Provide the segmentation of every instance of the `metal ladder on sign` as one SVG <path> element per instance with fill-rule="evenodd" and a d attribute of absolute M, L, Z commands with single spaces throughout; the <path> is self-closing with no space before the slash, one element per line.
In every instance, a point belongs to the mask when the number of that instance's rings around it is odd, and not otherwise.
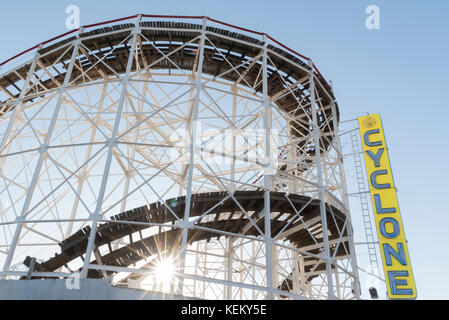
<path fill-rule="evenodd" d="M 362 161 L 361 154 L 362 152 L 358 138 L 359 134 L 359 130 L 354 130 L 351 134 L 352 147 L 357 181 L 358 186 L 358 190 L 361 207 L 362 212 L 365 236 L 366 241 L 368 250 L 371 269 L 371 271 L 374 275 L 379 276 L 379 266 L 378 262 L 376 249 L 375 244 L 374 232 L 372 224 L 371 219 L 369 208 L 369 190 L 366 184 L 366 180 L 363 173 Z"/>

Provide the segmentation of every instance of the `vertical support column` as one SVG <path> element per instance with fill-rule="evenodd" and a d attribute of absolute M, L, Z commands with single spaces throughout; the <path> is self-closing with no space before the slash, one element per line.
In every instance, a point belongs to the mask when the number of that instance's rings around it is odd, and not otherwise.
<path fill-rule="evenodd" d="M 56 104 L 44 141 L 39 149 L 39 155 L 30 185 L 28 188 L 24 203 L 20 215 L 16 219 L 16 228 L 3 269 L 1 279 L 4 279 L 6 273 L 10 266 L 18 243 L 22 228 L 26 218 L 27 212 L 29 208 L 34 191 L 39 179 L 41 168 L 46 156 L 47 150 L 52 136 L 63 99 L 65 90 L 69 82 L 78 50 L 81 40 L 78 38 L 74 43 L 70 62 L 62 85 L 58 91 L 58 98 Z M 27 77 L 29 77 L 32 70 L 34 73 L 34 67 L 39 57 L 37 55 L 33 62 L 33 70 L 30 69 L 30 71 Z M 77 36 L 79 38 L 79 32 Z"/>
<path fill-rule="evenodd" d="M 263 94 L 263 101 L 264 117 L 263 121 L 264 137 L 264 152 L 265 157 L 264 172 L 264 222 L 265 232 L 266 254 L 266 276 L 268 292 L 267 293 L 267 298 L 273 301 L 274 297 L 273 291 L 272 248 L 273 240 L 271 234 L 271 214 L 270 191 L 271 187 L 270 178 L 270 174 L 269 176 L 271 166 L 270 141 L 271 117 L 271 112 L 268 94 L 268 79 L 267 56 L 268 58 L 267 48 L 268 44 L 266 35 L 263 35 L 263 40 L 264 44 L 263 49 L 263 70 L 262 74 Z"/>
<path fill-rule="evenodd" d="M 239 261 L 240 267 L 239 265 L 239 270 L 241 270 L 243 266 L 243 260 L 244 254 L 243 247 L 241 239 L 240 238 L 239 245 L 240 250 L 239 255 Z M 243 300 L 243 288 L 239 288 L 239 299 L 242 300 Z M 240 282 L 243 283 L 244 281 L 244 276 L 243 272 L 239 271 L 240 278 Z M 254 266 L 252 266 L 252 267 L 254 271 Z M 254 246 L 253 248 L 253 253 L 254 251 Z M 253 243 L 255 242 L 253 241 L 252 241 Z"/>
<path fill-rule="evenodd" d="M 301 295 L 306 296 L 305 275 L 304 257 L 298 253 L 295 252 L 293 255 L 293 268 L 292 272 L 293 280 L 293 293 L 299 295 Z"/>
<path fill-rule="evenodd" d="M 231 181 L 230 182 L 231 186 L 230 191 L 235 192 L 236 188 L 235 177 L 236 152 L 236 123 L 237 117 L 236 119 L 237 107 L 237 97 L 238 89 L 235 83 L 234 84 L 231 89 L 231 90 L 233 94 L 233 112 L 232 117 L 233 125 L 231 141 L 231 152 L 232 157 L 231 161 L 230 176 Z"/>
<path fill-rule="evenodd" d="M 198 275 L 199 264 L 199 260 L 200 252 L 201 252 L 199 246 L 199 242 L 196 242 L 196 250 L 195 257 L 194 274 L 197 275 Z M 196 297 L 196 292 L 197 282 L 196 278 L 194 279 L 193 280 L 193 297 Z"/>
<path fill-rule="evenodd" d="M 315 151 L 319 192 L 320 206 L 320 211 L 323 234 L 324 254 L 326 268 L 328 291 L 328 299 L 335 299 L 333 284 L 332 267 L 332 260 L 330 255 L 328 231 L 328 227 L 325 204 L 325 187 L 323 183 L 323 178 L 320 142 L 320 128 L 318 120 L 318 108 L 316 104 L 313 65 L 312 61 L 309 59 L 310 75 L 310 84 L 309 88 L 310 92 L 311 108 L 312 116 Z"/>
<path fill-rule="evenodd" d="M 252 279 L 256 279 L 256 266 L 255 261 L 257 261 L 257 257 L 256 256 L 259 251 L 259 250 L 256 249 L 257 242 L 253 240 L 252 242 L 251 240 L 251 259 L 252 263 L 250 269 L 251 267 L 251 273 Z M 252 299 L 255 300 L 256 298 L 256 290 L 253 289 L 252 292 Z M 243 246 L 241 243 L 240 245 L 242 249 L 240 256 L 240 259 L 243 259 Z M 240 288 L 240 292 L 242 292 L 243 288 Z M 240 274 L 242 275 L 241 271 Z"/>
<path fill-rule="evenodd" d="M 232 282 L 233 278 L 232 279 L 233 269 L 233 262 L 234 248 L 233 241 L 234 243 L 234 238 L 232 237 L 228 237 L 227 240 L 227 262 L 226 269 L 227 273 L 226 278 L 227 281 Z M 230 300 L 232 299 L 232 285 L 229 284 L 226 289 L 226 294 L 225 299 Z"/>
<path fill-rule="evenodd" d="M 189 156 L 189 163 L 187 181 L 187 190 L 186 195 L 184 216 L 183 220 L 180 224 L 182 228 L 181 250 L 179 268 L 181 273 L 183 274 L 185 270 L 185 264 L 186 250 L 188 235 L 188 231 L 190 227 L 190 221 L 189 223 L 192 191 L 192 183 L 194 167 L 195 149 L 195 145 L 200 97 L 200 93 L 202 86 L 202 71 L 204 56 L 205 30 L 206 28 L 207 18 L 203 18 L 199 49 L 199 59 L 196 78 L 196 88 L 194 106 L 191 122 L 190 131 Z M 179 293 L 182 294 L 183 288 L 184 278 L 182 277 L 179 282 Z"/>
<path fill-rule="evenodd" d="M 113 129 L 110 137 L 107 142 L 108 147 L 108 151 L 103 174 L 99 193 L 94 214 L 91 215 L 92 225 L 88 241 L 83 267 L 79 278 L 86 278 L 88 271 L 91 257 L 94 246 L 98 221 L 100 217 L 100 213 L 103 203 L 107 183 L 113 155 L 113 149 L 116 145 L 116 138 L 127 91 L 127 87 L 129 80 L 129 74 L 131 70 L 135 50 L 137 41 L 137 36 L 140 32 L 140 28 L 139 24 L 142 16 L 138 15 L 135 26 L 132 32 L 132 42 L 127 63 L 126 71 L 121 80 L 121 93 L 118 107 L 116 112 Z"/>
<path fill-rule="evenodd" d="M 279 282 L 279 273 L 280 265 L 278 260 L 279 258 L 279 251 L 275 244 L 273 243 L 271 248 L 272 250 L 272 276 L 273 288 L 276 288 Z"/>
<path fill-rule="evenodd" d="M 208 256 L 208 244 L 207 241 L 204 245 L 203 264 L 203 276 L 206 277 L 208 276 L 207 260 Z M 206 298 L 205 294 L 206 290 L 206 281 L 202 281 L 202 289 L 201 294 L 202 292 L 202 298 L 204 299 Z"/>
<path fill-rule="evenodd" d="M 341 299 L 341 287 L 339 282 L 339 278 L 338 269 L 336 268 L 335 267 L 334 272 L 336 285 L 337 297 L 339 299 Z"/>
<path fill-rule="evenodd" d="M 301 286 L 299 268 L 299 254 L 295 252 L 293 254 L 292 261 L 293 259 L 292 276 L 292 285 L 293 293 L 299 295 L 301 294 Z"/>
<path fill-rule="evenodd" d="M 347 226 L 347 230 L 349 239 L 350 259 L 354 281 L 354 294 L 358 300 L 360 297 L 360 285 L 359 278 L 355 248 L 353 234 L 353 230 L 350 213 L 348 196 L 346 180 L 345 178 L 342 152 L 338 126 L 337 113 L 335 102 L 332 102 L 332 108 L 334 132 L 334 139 L 338 155 L 338 159 L 337 159 L 340 178 L 340 182 L 342 191 L 342 198 L 345 208 L 345 214 L 348 221 Z"/>
<path fill-rule="evenodd" d="M 286 171 L 289 172 L 297 166 L 294 161 L 296 152 L 296 147 L 294 143 L 292 143 L 293 137 L 289 135 L 287 142 L 287 145 L 291 146 L 286 148 L 286 153 L 285 151 L 286 157 L 287 167 Z M 288 180 L 288 192 L 296 194 L 297 192 L 297 186 L 296 188 L 297 181 L 292 178 Z M 290 121 L 288 121 L 287 126 L 287 133 L 292 132 L 292 127 L 290 123 Z"/>
<path fill-rule="evenodd" d="M 305 264 L 304 257 L 305 256 L 301 255 L 299 257 L 299 263 L 300 281 L 300 288 L 303 295 L 306 295 L 307 289 L 306 281 L 305 268 Z M 309 297 L 312 298 L 312 296 Z"/>

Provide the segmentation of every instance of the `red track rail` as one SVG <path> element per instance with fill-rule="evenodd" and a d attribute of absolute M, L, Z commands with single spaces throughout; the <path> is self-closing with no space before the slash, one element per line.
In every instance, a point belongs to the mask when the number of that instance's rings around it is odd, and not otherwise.
<path fill-rule="evenodd" d="M 141 14 L 141 17 L 146 18 L 159 18 L 182 19 L 206 19 L 209 21 L 232 28 L 246 32 L 262 36 L 266 36 L 270 40 L 291 53 L 305 60 L 310 61 L 311 59 L 301 54 L 278 41 L 265 33 L 253 30 L 240 27 L 218 20 L 205 16 L 201 16 L 159 15 L 155 15 Z M 137 18 L 139 14 L 134 15 L 121 18 L 83 26 L 81 28 L 77 28 L 45 41 L 38 44 L 0 63 L 0 67 L 31 51 L 49 43 L 64 37 L 68 35 L 76 32 L 80 30 L 103 25 Z M 326 80 L 319 71 L 317 67 L 312 63 L 313 68 L 320 77 L 324 80 Z"/>

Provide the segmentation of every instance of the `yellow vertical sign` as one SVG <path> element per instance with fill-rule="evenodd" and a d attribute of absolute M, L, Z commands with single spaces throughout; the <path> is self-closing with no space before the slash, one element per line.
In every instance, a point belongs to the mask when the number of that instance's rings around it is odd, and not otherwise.
<path fill-rule="evenodd" d="M 377 113 L 358 118 L 359 125 L 368 180 L 379 242 L 380 250 L 382 257 L 385 276 L 389 299 L 414 299 L 417 295 L 416 288 L 401 218 L 398 203 L 395 187 L 392 174 L 383 130 L 380 117 Z"/>

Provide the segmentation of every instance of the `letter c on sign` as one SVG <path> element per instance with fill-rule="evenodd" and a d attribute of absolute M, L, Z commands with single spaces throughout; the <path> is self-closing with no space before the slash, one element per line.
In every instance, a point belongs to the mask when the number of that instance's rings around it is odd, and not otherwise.
<path fill-rule="evenodd" d="M 380 141 L 372 142 L 369 140 L 369 136 L 372 134 L 375 134 L 379 133 L 379 129 L 372 129 L 374 130 L 369 130 L 365 132 L 363 136 L 365 145 L 369 146 L 370 147 L 381 146 L 382 144 L 382 142 Z"/>
<path fill-rule="evenodd" d="M 379 223 L 380 231 L 383 236 L 390 239 L 395 238 L 399 235 L 400 230 L 398 222 L 396 219 L 390 217 L 386 217 L 386 218 L 381 219 Z M 386 226 L 385 228 L 386 223 L 390 223 L 393 225 L 393 229 L 394 229 L 392 233 L 388 233 L 386 230 Z"/>
<path fill-rule="evenodd" d="M 378 184 L 376 180 L 376 177 L 379 175 L 383 175 L 388 174 L 388 171 L 386 170 L 378 170 L 373 172 L 372 173 L 370 177 L 370 178 L 372 186 L 377 189 L 386 189 L 390 188 L 391 185 L 389 183 L 385 184 Z"/>

